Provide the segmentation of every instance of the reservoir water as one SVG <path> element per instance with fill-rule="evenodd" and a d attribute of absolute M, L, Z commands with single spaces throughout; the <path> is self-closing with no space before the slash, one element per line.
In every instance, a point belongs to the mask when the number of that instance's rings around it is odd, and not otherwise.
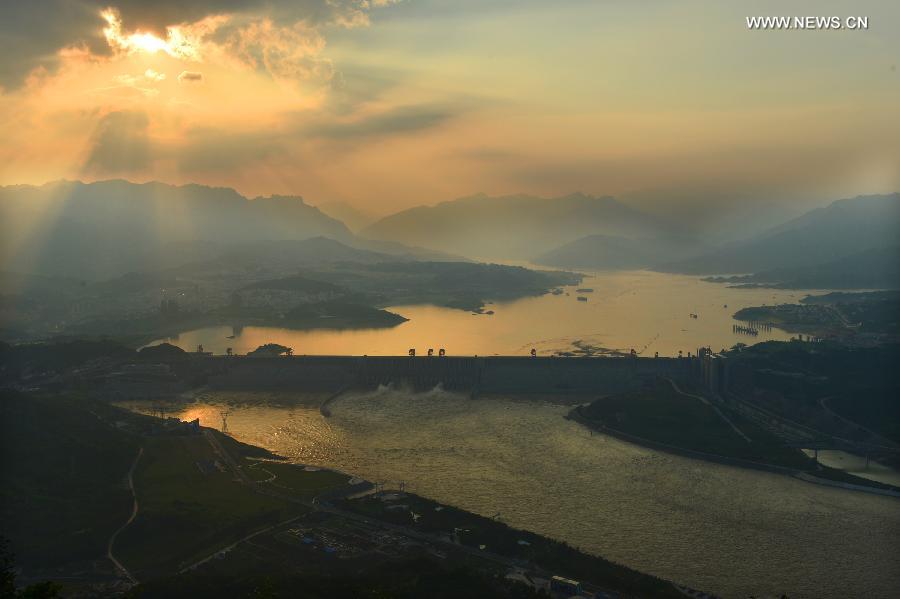
<path fill-rule="evenodd" d="M 266 447 L 297 462 L 333 468 L 371 480 L 397 485 L 401 481 L 418 494 L 488 516 L 498 514 L 507 524 L 553 537 L 628 566 L 727 597 L 778 596 L 821 598 L 856 597 L 895 598 L 900 587 L 900 499 L 815 485 L 784 476 L 703 462 L 653 451 L 589 431 L 564 417 L 571 406 L 509 397 L 474 399 L 438 390 L 417 394 L 384 387 L 376 392 L 344 395 L 331 405 L 333 416 L 325 419 L 317 409 L 321 396 L 210 392 L 168 408 L 183 419 L 200 418 L 202 425 L 222 428 L 226 415 L 228 432 L 241 441 Z M 130 402 L 124 406 L 150 413 L 159 406 Z"/>
<path fill-rule="evenodd" d="M 230 347 L 236 353 L 247 353 L 268 342 L 292 347 L 295 355 L 405 355 L 409 349 L 445 348 L 450 355 L 525 355 L 534 347 L 542 356 L 587 345 L 626 352 L 634 349 L 642 355 L 672 356 L 708 345 L 717 351 L 740 342 L 749 344 L 769 339 L 786 340 L 792 335 L 776 329 L 760 331 L 758 336 L 751 337 L 732 331 L 734 312 L 743 307 L 796 302 L 809 292 L 796 290 L 734 289 L 721 284 L 702 282 L 698 277 L 641 271 L 589 273 L 580 285 L 564 288 L 564 292 L 487 305 L 495 313 L 476 315 L 466 311 L 426 305 L 387 307 L 410 320 L 390 329 L 347 330 L 294 330 L 272 327 L 210 327 L 184 332 L 174 337 L 153 342 L 167 341 L 193 352 L 201 343 L 206 351 L 222 354 Z M 580 295 L 588 301 L 576 301 Z M 593 289 L 579 293 L 576 289 Z"/>

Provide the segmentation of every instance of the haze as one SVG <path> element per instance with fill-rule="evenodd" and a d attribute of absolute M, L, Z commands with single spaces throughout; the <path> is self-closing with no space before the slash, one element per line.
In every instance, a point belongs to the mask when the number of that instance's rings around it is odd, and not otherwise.
<path fill-rule="evenodd" d="M 897 190 L 900 159 L 900 42 L 895 28 L 900 8 L 891 1 L 756 3 L 752 14 L 856 14 L 870 17 L 868 31 L 748 31 L 743 20 L 750 8 L 713 3 L 661 1 L 639 6 L 624 2 L 439 2 L 428 0 L 355 2 L 229 0 L 194 3 L 88 2 L 20 3 L 6 7 L 0 37 L 3 62 L 0 72 L 0 184 L 41 183 L 61 178 L 89 180 L 116 178 L 229 186 L 248 196 L 277 193 L 301 195 L 311 203 L 340 202 L 366 214 L 380 215 L 482 191 L 494 195 L 522 192 L 550 196 L 580 191 L 595 195 L 613 195 L 643 209 L 702 228 L 737 222 L 772 224 L 835 198 Z"/>

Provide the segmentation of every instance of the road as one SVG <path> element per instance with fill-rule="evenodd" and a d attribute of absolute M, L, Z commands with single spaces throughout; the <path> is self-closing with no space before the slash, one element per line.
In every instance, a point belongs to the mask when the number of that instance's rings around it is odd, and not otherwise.
<path fill-rule="evenodd" d="M 719 417 L 734 430 L 735 433 L 744 438 L 747 443 L 752 443 L 751 439 L 746 435 L 723 413 L 722 413 L 718 407 L 712 404 L 705 398 L 701 396 L 683 392 L 672 379 L 666 379 L 671 385 L 676 392 L 684 396 L 699 400 L 704 404 L 714 410 Z"/>
<path fill-rule="evenodd" d="M 127 479 L 129 488 L 134 500 L 132 513 L 126 522 L 113 533 L 108 541 L 107 556 L 121 573 L 132 583 L 136 584 L 139 582 L 118 559 L 114 556 L 113 551 L 114 544 L 117 537 L 136 517 L 139 510 L 139 506 L 134 487 L 133 480 L 133 475 L 136 467 L 143 453 L 143 447 L 141 447 L 127 474 Z"/>
<path fill-rule="evenodd" d="M 835 412 L 828 404 L 829 397 L 822 397 L 818 402 L 821 408 L 831 416 L 845 423 L 851 427 L 866 432 L 873 440 L 873 442 L 865 443 L 859 443 L 861 448 L 878 449 L 896 451 L 898 446 L 890 440 L 885 438 L 878 433 L 870 429 Z M 853 443 L 851 440 L 847 442 Z"/>

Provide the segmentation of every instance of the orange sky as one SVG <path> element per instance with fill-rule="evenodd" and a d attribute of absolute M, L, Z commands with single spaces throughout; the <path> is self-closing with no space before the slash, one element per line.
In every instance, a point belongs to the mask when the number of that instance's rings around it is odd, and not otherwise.
<path fill-rule="evenodd" d="M 106 4 L 83 1 L 76 12 L 5 7 L 0 104 L 0 184 L 39 183 L 59 178 L 156 180 L 233 186 L 246 195 L 281 193 L 303 195 L 312 203 L 339 200 L 379 213 L 478 192 L 560 194 L 576 191 L 620 196 L 664 214 L 731 203 L 814 197 L 823 199 L 900 189 L 900 35 L 900 9 L 897 2 L 754 2 L 753 15 L 869 15 L 868 31 L 747 31 L 743 3 L 576 1 L 316 1 L 242 0 Z"/>

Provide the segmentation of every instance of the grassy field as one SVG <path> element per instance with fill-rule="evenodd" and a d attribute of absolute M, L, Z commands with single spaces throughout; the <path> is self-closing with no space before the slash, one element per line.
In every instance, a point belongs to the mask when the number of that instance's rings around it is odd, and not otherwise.
<path fill-rule="evenodd" d="M 0 529 L 9 539 L 18 564 L 27 568 L 46 567 L 105 557 L 107 540 L 113 531 L 126 521 L 132 509 L 132 497 L 125 484 L 125 476 L 138 452 L 138 440 L 95 416 L 90 402 L 74 399 L 44 398 L 5 393 L 0 398 Z"/>
<path fill-rule="evenodd" d="M 209 432 L 250 478 L 260 481 L 259 489 L 240 480 L 215 450 L 206 435 L 167 430 L 161 421 L 83 397 L 48 398 L 6 393 L 0 398 L 0 458 L 0 531 L 8 539 L 17 564 L 27 572 L 70 573 L 92 570 L 99 564 L 108 575 L 114 569 L 105 556 L 110 535 L 128 520 L 134 502 L 126 478 L 140 447 L 144 450 L 133 475 L 139 509 L 136 519 L 117 537 L 114 553 L 139 579 L 168 575 L 252 533 L 309 511 L 302 503 L 327 490 L 345 486 L 350 477 L 330 471 L 307 471 L 301 466 L 258 459 L 275 457 L 264 449 L 246 445 L 218 432 Z M 269 490 L 283 497 L 259 492 Z"/>
<path fill-rule="evenodd" d="M 117 544 L 117 554 L 139 577 L 173 571 L 256 530 L 279 522 L 304 511 L 303 507 L 280 499 L 256 493 L 248 486 L 239 482 L 213 450 L 208 440 L 202 435 L 148 437 L 144 439 L 144 454 L 135 473 L 135 487 L 140 506 L 138 517 L 121 535 Z"/>
<path fill-rule="evenodd" d="M 188 597 L 192 599 L 239 597 L 266 599 L 280 597 L 301 597 L 305 599 L 422 599 L 492 598 L 497 599 L 547 599 L 547 595 L 475 566 L 448 564 L 426 556 L 412 556 L 400 559 L 386 560 L 371 555 L 365 560 L 328 560 L 324 563 L 311 562 L 309 553 L 297 555 L 293 562 L 283 558 L 286 548 L 282 545 L 276 545 L 262 555 L 257 548 L 238 547 L 223 558 L 206 565 L 198 571 L 142 584 L 136 591 L 142 599 L 170 599 L 174 597 Z"/>
<path fill-rule="evenodd" d="M 321 493 L 326 491 L 345 486 L 351 478 L 347 475 L 327 470 L 309 471 L 305 470 L 303 466 L 289 463 L 269 462 L 262 462 L 247 460 L 245 470 L 252 479 L 279 491 L 304 500 L 310 500 Z M 274 480 L 270 480 L 274 474 Z"/>
<path fill-rule="evenodd" d="M 750 441 L 741 436 L 710 407 L 697 399 L 677 393 L 668 381 L 659 381 L 645 390 L 597 399 L 582 411 L 584 416 L 606 427 L 655 442 L 709 454 L 806 470 L 814 465 L 799 449 L 785 447 L 778 438 L 736 414 L 726 413 L 729 419 Z"/>

